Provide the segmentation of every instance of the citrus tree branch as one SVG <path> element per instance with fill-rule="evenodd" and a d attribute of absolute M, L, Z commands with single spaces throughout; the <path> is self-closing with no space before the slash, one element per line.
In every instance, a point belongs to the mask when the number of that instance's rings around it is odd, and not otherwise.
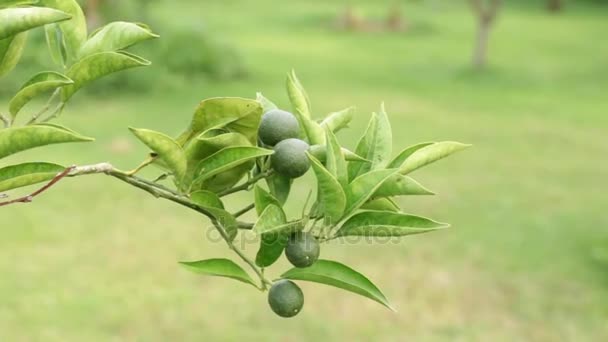
<path fill-rule="evenodd" d="M 40 111 L 32 115 L 32 118 L 27 122 L 27 126 L 28 125 L 35 123 L 37 119 L 49 110 L 51 105 L 53 101 L 59 94 L 61 90 L 61 88 L 57 88 L 50 97 L 46 103 L 41 109 Z"/>
<path fill-rule="evenodd" d="M 67 168 L 63 171 L 55 176 L 52 180 L 42 187 L 34 192 L 26 196 L 3 202 L 0 202 L 0 206 L 6 206 L 11 204 L 20 203 L 27 203 L 32 202 L 34 198 L 49 189 L 58 182 L 65 177 L 72 171 L 74 170 L 75 166 Z"/>

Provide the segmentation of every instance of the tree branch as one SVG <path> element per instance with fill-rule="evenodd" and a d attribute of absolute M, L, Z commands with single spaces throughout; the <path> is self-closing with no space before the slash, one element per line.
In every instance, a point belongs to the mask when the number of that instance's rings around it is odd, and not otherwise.
<path fill-rule="evenodd" d="M 238 218 L 239 217 L 246 213 L 255 207 L 255 204 L 253 203 L 249 205 L 238 211 L 233 214 L 233 216 Z"/>
<path fill-rule="evenodd" d="M 32 202 L 34 198 L 44 192 L 50 188 L 58 182 L 65 177 L 77 167 L 73 166 L 67 168 L 63 171 L 55 176 L 52 180 L 42 187 L 34 192 L 26 196 L 7 201 L 3 202 L 0 202 L 0 206 L 6 206 L 11 204 L 20 203 L 27 203 Z"/>
<path fill-rule="evenodd" d="M 0 114 L 0 121 L 2 121 L 4 125 L 5 129 L 6 128 L 10 127 L 11 122 L 7 117 L 2 114 Z"/>

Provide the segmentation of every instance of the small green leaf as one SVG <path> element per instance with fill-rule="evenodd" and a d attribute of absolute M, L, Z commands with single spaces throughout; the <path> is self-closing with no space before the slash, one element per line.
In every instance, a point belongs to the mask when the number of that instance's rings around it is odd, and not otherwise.
<path fill-rule="evenodd" d="M 35 162 L 31 163 L 26 163 L 8 166 L 0 169 L 0 192 L 31 185 L 51 180 L 58 174 L 64 171 L 65 167 L 55 164 L 40 162 Z"/>
<path fill-rule="evenodd" d="M 27 32 L 22 32 L 12 36 L 8 37 L 4 39 L 0 40 L 0 77 L 8 73 L 13 70 L 18 63 L 21 57 L 27 38 Z"/>
<path fill-rule="evenodd" d="M 272 154 L 272 150 L 251 146 L 236 146 L 223 149 L 198 163 L 196 173 L 198 176 L 195 181 L 197 183 L 201 182 L 227 170 L 260 157 Z"/>
<path fill-rule="evenodd" d="M 86 40 L 87 38 L 87 26 L 85 17 L 83 12 L 76 0 L 40 0 L 40 4 L 49 7 L 68 13 L 71 17 L 71 20 L 62 22 L 58 25 L 62 33 L 62 37 L 68 59 L 73 62 L 77 60 L 79 50 Z"/>
<path fill-rule="evenodd" d="M 84 44 L 80 50 L 80 58 L 100 52 L 114 51 L 123 50 L 143 41 L 160 37 L 153 33 L 149 27 L 143 24 L 118 21 L 108 24 L 95 32 Z"/>
<path fill-rule="evenodd" d="M 93 141 L 95 139 L 83 136 L 61 126 L 39 125 L 29 125 L 31 126 L 16 127 L 0 130 L 0 159 L 13 154 L 26 150 L 52 144 Z"/>
<path fill-rule="evenodd" d="M 134 135 L 154 152 L 158 155 L 173 173 L 178 183 L 182 181 L 185 175 L 187 168 L 187 161 L 183 150 L 180 145 L 168 136 L 162 133 L 146 129 L 129 128 Z"/>
<path fill-rule="evenodd" d="M 318 144 L 324 144 L 325 137 L 323 129 L 320 124 L 312 120 L 309 99 L 303 87 L 297 77 L 294 70 L 287 76 L 287 90 L 293 109 L 294 114 L 298 120 L 301 128 L 302 128 L 301 137 L 308 141 L 311 145 Z"/>
<path fill-rule="evenodd" d="M 344 213 L 347 200 L 344 190 L 336 178 L 315 158 L 312 155 L 308 154 L 312 167 L 317 179 L 318 187 L 318 193 L 317 200 L 319 204 L 319 211 L 332 223 L 337 223 Z"/>
<path fill-rule="evenodd" d="M 427 218 L 407 214 L 382 211 L 363 211 L 352 216 L 343 224 L 337 232 L 335 236 L 375 236 L 379 237 L 400 236 L 423 233 L 449 227 L 449 224 L 437 222 Z"/>
<path fill-rule="evenodd" d="M 328 171 L 335 177 L 344 189 L 348 184 L 348 174 L 346 161 L 344 155 L 337 139 L 333 132 L 328 128 L 326 128 L 326 138 L 328 149 L 326 166 Z"/>
<path fill-rule="evenodd" d="M 206 195 L 202 192 L 198 192 L 191 193 L 191 200 L 196 204 L 203 209 L 207 216 L 214 221 L 214 223 L 220 226 L 220 229 L 223 229 L 228 236 L 229 241 L 233 241 L 238 234 L 238 223 L 236 219 L 233 215 L 222 208 L 217 207 L 217 204 L 210 195 Z"/>
<path fill-rule="evenodd" d="M 231 278 L 252 285 L 257 288 L 257 286 L 253 280 L 239 265 L 228 259 L 209 259 L 205 260 L 188 262 L 179 262 L 191 271 L 201 274 L 215 276 Z"/>
<path fill-rule="evenodd" d="M 282 205 L 286 202 L 290 192 L 293 180 L 287 177 L 281 175 L 277 173 L 273 173 L 273 174 L 266 178 L 266 182 L 271 193 Z"/>
<path fill-rule="evenodd" d="M 113 73 L 136 67 L 147 66 L 152 63 L 138 56 L 124 52 L 103 52 L 88 56 L 79 61 L 70 68 L 67 73 L 67 77 L 73 80 L 74 84 L 62 88 L 62 98 L 63 102 L 67 102 L 79 89 L 93 81 Z"/>
<path fill-rule="evenodd" d="M 242 98 L 230 97 L 224 97 L 220 98 L 213 98 L 202 101 L 197 108 L 188 129 L 177 138 L 178 142 L 183 146 L 192 139 L 209 130 L 224 128 L 230 131 L 240 133 L 247 137 L 254 146 L 257 142 L 257 132 L 263 111 L 261 103 L 255 100 Z"/>
<path fill-rule="evenodd" d="M 347 266 L 337 262 L 326 260 L 319 260 L 311 266 L 304 268 L 293 268 L 281 275 L 281 278 L 293 280 L 309 281 L 328 285 L 343 289 L 366 297 L 375 301 L 394 311 L 384 295 L 371 281 L 361 274 Z"/>
<path fill-rule="evenodd" d="M 48 48 L 52 59 L 54 63 L 64 68 L 67 64 L 67 54 L 63 38 L 63 35 L 59 26 L 59 24 L 54 23 L 52 24 L 45 25 L 45 35 Z"/>
<path fill-rule="evenodd" d="M 255 262 L 257 266 L 262 267 L 268 267 L 275 263 L 280 257 L 288 241 L 289 235 L 282 233 L 267 233 L 261 235 L 260 246 L 256 255 Z"/>
<path fill-rule="evenodd" d="M 224 205 L 218 195 L 212 192 L 203 190 L 199 190 L 194 192 L 190 194 L 191 200 L 197 204 L 204 207 L 224 209 Z"/>
<path fill-rule="evenodd" d="M 434 142 L 423 142 L 425 143 L 420 143 L 410 146 L 406 148 L 402 151 L 389 163 L 387 167 L 390 168 L 399 168 L 408 157 L 418 150 L 427 146 L 434 144 Z"/>
<path fill-rule="evenodd" d="M 257 101 L 261 103 L 263 110 L 264 114 L 265 113 L 274 109 L 278 109 L 278 106 L 271 101 L 265 97 L 263 96 L 261 92 L 257 92 L 256 97 Z"/>
<path fill-rule="evenodd" d="M 73 83 L 73 81 L 66 77 L 66 76 L 56 72 L 41 72 L 34 76 L 23 85 L 19 91 L 11 100 L 9 104 L 9 111 L 13 119 L 14 120 L 21 109 L 31 100 L 37 96 L 47 92 Z"/>
<path fill-rule="evenodd" d="M 400 208 L 395 202 L 388 198 L 378 198 L 367 202 L 361 206 L 361 209 L 372 210 L 386 211 L 393 212 L 400 212 Z"/>
<path fill-rule="evenodd" d="M 344 128 L 347 128 L 349 124 L 352 120 L 354 116 L 356 109 L 355 107 L 350 107 L 337 112 L 331 113 L 320 123 L 323 128 L 328 128 L 335 133 Z"/>
<path fill-rule="evenodd" d="M 280 202 L 273 196 L 268 192 L 262 188 L 259 184 L 256 184 L 254 188 L 254 198 L 256 211 L 259 217 L 263 212 L 269 205 L 274 205 L 280 208 L 282 206 Z"/>
<path fill-rule="evenodd" d="M 309 149 L 309 153 L 323 163 L 327 162 L 327 145 L 312 145 Z M 342 147 L 341 149 L 343 154 L 346 161 L 357 162 L 369 163 L 370 161 L 365 159 L 362 157 L 347 149 Z"/>
<path fill-rule="evenodd" d="M 22 32 L 41 26 L 51 23 L 67 20 L 71 18 L 69 14 L 51 8 L 39 7 L 20 7 L 16 8 L 12 8 L 0 9 L 0 32 L 0 40 L 10 37 Z"/>
<path fill-rule="evenodd" d="M 258 235 L 271 232 L 278 232 L 277 229 L 286 223 L 286 218 L 285 214 L 282 209 L 278 206 L 274 204 L 268 204 L 261 214 L 255 224 L 252 231 Z"/>
<path fill-rule="evenodd" d="M 365 133 L 359 141 L 355 151 L 356 154 L 370 161 L 370 163 L 349 163 L 349 179 L 353 180 L 359 176 L 371 170 L 376 170 L 385 167 L 389 159 L 392 152 L 392 136 L 390 123 L 384 108 L 384 104 L 382 104 L 381 109 L 379 113 L 374 113 L 369 123 Z"/>
<path fill-rule="evenodd" d="M 471 146 L 471 145 L 448 141 L 444 142 L 438 142 L 420 149 L 408 156 L 399 168 L 400 173 L 405 175 L 417 169 L 453 154 Z"/>
<path fill-rule="evenodd" d="M 410 177 L 399 174 L 396 174 L 385 180 L 382 184 L 376 191 L 373 196 L 374 198 L 381 197 L 401 196 L 408 195 L 434 195 L 434 193 L 424 187 L 419 183 Z"/>
<path fill-rule="evenodd" d="M 345 191 L 347 200 L 345 215 L 348 215 L 352 213 L 364 204 L 376 191 L 385 181 L 398 172 L 398 169 L 385 169 L 381 170 L 373 170 L 358 177 L 349 184 Z"/>

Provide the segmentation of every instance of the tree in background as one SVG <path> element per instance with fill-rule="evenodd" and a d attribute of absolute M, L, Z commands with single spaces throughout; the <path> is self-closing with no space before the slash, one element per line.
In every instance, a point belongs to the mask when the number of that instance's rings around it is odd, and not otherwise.
<path fill-rule="evenodd" d="M 563 1 L 561 0 L 548 0 L 546 5 L 548 10 L 551 12 L 558 12 L 562 10 L 563 6 Z"/>
<path fill-rule="evenodd" d="M 469 0 L 470 5 L 474 13 L 477 17 L 478 23 L 477 35 L 472 60 L 473 66 L 478 69 L 482 69 L 486 65 L 489 36 L 492 26 L 496 18 L 502 3 L 502 0 L 491 0 L 487 1 L 481 0 Z"/>

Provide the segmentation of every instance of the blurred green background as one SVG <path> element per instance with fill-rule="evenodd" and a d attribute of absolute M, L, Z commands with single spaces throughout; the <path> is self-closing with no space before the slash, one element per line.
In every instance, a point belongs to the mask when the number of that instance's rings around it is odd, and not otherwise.
<path fill-rule="evenodd" d="M 548 13 L 544 1 L 505 1 L 491 35 L 487 68 L 477 71 L 470 66 L 477 22 L 465 1 L 273 1 L 269 0 L 179 1 L 159 0 L 106 9 L 103 15 L 112 20 L 123 19 L 149 22 L 162 39 L 145 43 L 138 52 L 151 59 L 155 65 L 107 79 L 76 97 L 59 122 L 98 139 L 94 144 L 35 150 L 7 160 L 11 162 L 36 159 L 75 165 L 109 160 L 119 168 L 133 168 L 147 151 L 128 134 L 127 126 L 145 127 L 176 135 L 186 126 L 198 101 L 211 96 L 254 96 L 258 90 L 284 108 L 289 108 L 284 86 L 286 72 L 294 68 L 308 91 L 316 117 L 356 104 L 358 111 L 352 128 L 341 132 L 338 138 L 353 149 L 371 113 L 384 101 L 393 124 L 395 149 L 430 140 L 455 140 L 475 144 L 473 148 L 415 173 L 414 177 L 439 194 L 433 197 L 401 198 L 404 210 L 452 223 L 452 230 L 407 238 L 397 245 L 330 245 L 323 248 L 321 257 L 345 262 L 374 281 L 398 309 L 397 315 L 367 299 L 319 284 L 301 283 L 307 299 L 304 310 L 296 319 L 279 319 L 268 309 L 265 295 L 231 280 L 200 277 L 181 269 L 176 261 L 233 256 L 222 242 L 206 240 L 210 224 L 195 213 L 151 196 L 101 175 L 68 179 L 30 204 L 7 207 L 0 210 L 0 340 L 7 341 L 216 341 L 256 340 L 267 341 L 305 341 L 313 339 L 383 341 L 608 341 L 608 224 L 607 209 L 608 141 L 608 6 L 602 1 L 569 1 L 560 12 Z M 23 64 L 0 84 L 0 103 L 6 104 L 11 93 L 32 74 L 45 68 L 46 50 L 30 43 Z M 349 3 L 370 26 L 360 31 L 336 30 L 336 21 Z M 396 3 L 400 5 L 405 31 L 378 29 Z M 309 190 L 310 176 L 297 181 L 288 206 L 297 211 Z M 240 209 L 250 197 L 233 196 L 229 206 Z M 289 267 L 283 260 L 269 271 L 273 277 Z M 248 245 L 247 253 L 255 254 L 256 244 Z"/>

